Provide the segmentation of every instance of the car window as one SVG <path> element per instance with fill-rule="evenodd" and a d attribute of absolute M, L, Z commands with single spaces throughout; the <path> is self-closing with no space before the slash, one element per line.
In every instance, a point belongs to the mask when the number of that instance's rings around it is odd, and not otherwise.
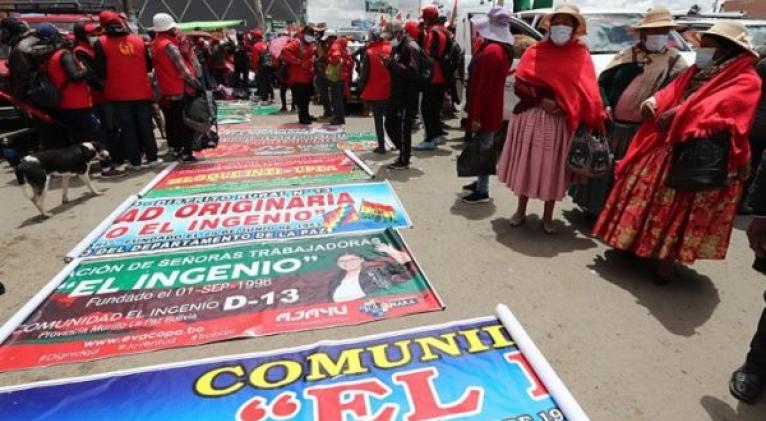
<path fill-rule="evenodd" d="M 759 46 L 766 45 L 766 25 L 752 26 L 748 25 L 747 29 L 749 34 L 751 38 L 751 42 L 753 46 Z"/>
<path fill-rule="evenodd" d="M 588 33 L 583 39 L 593 54 L 615 54 L 635 44 L 638 40 L 638 35 L 630 30 L 631 26 L 643 17 L 636 13 L 626 13 L 624 14 L 588 14 L 586 17 L 588 24 Z M 688 51 L 688 47 L 682 37 L 675 32 L 672 32 L 668 44 L 669 47 L 673 47 L 683 51 Z"/>

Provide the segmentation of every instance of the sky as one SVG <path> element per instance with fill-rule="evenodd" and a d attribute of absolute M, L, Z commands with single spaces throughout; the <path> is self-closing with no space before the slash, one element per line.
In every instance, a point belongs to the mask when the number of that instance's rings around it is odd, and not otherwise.
<path fill-rule="evenodd" d="M 646 10 L 655 5 L 664 5 L 674 10 L 688 10 L 692 5 L 697 4 L 706 11 L 710 11 L 712 8 L 713 0 L 669 0 L 665 1 L 645 0 L 574 0 L 571 2 L 577 4 L 583 8 L 596 8 L 598 7 L 610 9 L 619 9 L 623 8 L 641 11 Z"/>

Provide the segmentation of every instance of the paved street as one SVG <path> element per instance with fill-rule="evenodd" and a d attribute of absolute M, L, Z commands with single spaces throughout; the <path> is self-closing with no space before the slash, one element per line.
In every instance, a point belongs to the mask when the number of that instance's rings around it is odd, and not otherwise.
<path fill-rule="evenodd" d="M 744 232 L 748 219 L 738 221 L 726 262 L 702 262 L 683 272 L 685 278 L 666 288 L 651 284 L 651 264 L 640 260 L 627 260 L 589 236 L 587 219 L 566 200 L 557 210 L 560 233 L 555 236 L 544 235 L 539 217 L 531 217 L 523 228 L 513 230 L 508 223 L 516 204 L 512 192 L 492 180 L 493 203 L 470 206 L 459 201 L 460 186 L 471 181 L 455 177 L 455 161 L 463 144 L 460 132 L 452 131 L 448 144 L 436 152 L 416 153 L 411 171 L 389 172 L 381 166 L 395 158 L 392 152 L 387 157 L 363 153 L 379 179 L 390 179 L 411 216 L 415 228 L 402 234 L 446 305 L 447 310 L 363 325 L 227 342 L 0 375 L 0 386 L 210 357 L 304 345 L 323 339 L 343 339 L 491 314 L 499 301 L 510 307 L 593 420 L 766 420 L 766 404 L 748 408 L 728 395 L 728 375 L 741 364 L 763 305 L 766 278 L 750 269 L 752 258 Z M 63 267 L 63 256 L 130 194 L 138 192 L 156 173 L 149 170 L 121 179 L 96 182 L 106 195 L 77 199 L 87 190 L 79 184 L 69 193 L 74 202 L 60 207 L 60 192 L 56 186 L 47 198 L 55 217 L 41 221 L 31 203 L 22 194 L 11 171 L 5 165 L 0 172 L 0 252 L 0 280 L 7 285 L 7 293 L 0 297 L 0 320 L 7 320 Z M 351 117 L 347 131 L 372 131 L 372 118 Z M 296 121 L 295 115 L 259 117 L 258 124 L 269 125 Z M 542 213 L 542 203 L 532 203 L 529 211 Z M 422 139 L 421 131 L 414 136 L 414 143 Z"/>

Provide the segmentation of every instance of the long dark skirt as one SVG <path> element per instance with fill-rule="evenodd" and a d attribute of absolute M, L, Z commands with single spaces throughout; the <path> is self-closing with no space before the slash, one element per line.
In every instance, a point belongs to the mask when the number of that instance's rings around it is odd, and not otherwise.
<path fill-rule="evenodd" d="M 586 184 L 572 185 L 569 190 L 569 193 L 575 203 L 588 213 L 594 216 L 598 216 L 605 204 L 614 183 L 614 177 L 612 171 L 610 174 L 599 178 L 589 179 Z M 614 122 L 609 124 L 607 128 L 607 137 L 609 140 L 610 150 L 614 155 L 615 162 L 623 158 L 626 153 L 632 139 L 639 128 L 640 124 Z"/>

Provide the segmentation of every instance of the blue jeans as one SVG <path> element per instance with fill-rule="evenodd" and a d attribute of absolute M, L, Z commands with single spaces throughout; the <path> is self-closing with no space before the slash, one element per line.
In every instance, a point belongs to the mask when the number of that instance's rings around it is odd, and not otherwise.
<path fill-rule="evenodd" d="M 490 154 L 492 149 L 494 146 L 494 132 L 478 132 L 473 134 L 473 141 L 480 142 L 482 153 Z M 477 179 L 476 193 L 481 194 L 489 194 L 489 175 L 479 175 Z"/>

